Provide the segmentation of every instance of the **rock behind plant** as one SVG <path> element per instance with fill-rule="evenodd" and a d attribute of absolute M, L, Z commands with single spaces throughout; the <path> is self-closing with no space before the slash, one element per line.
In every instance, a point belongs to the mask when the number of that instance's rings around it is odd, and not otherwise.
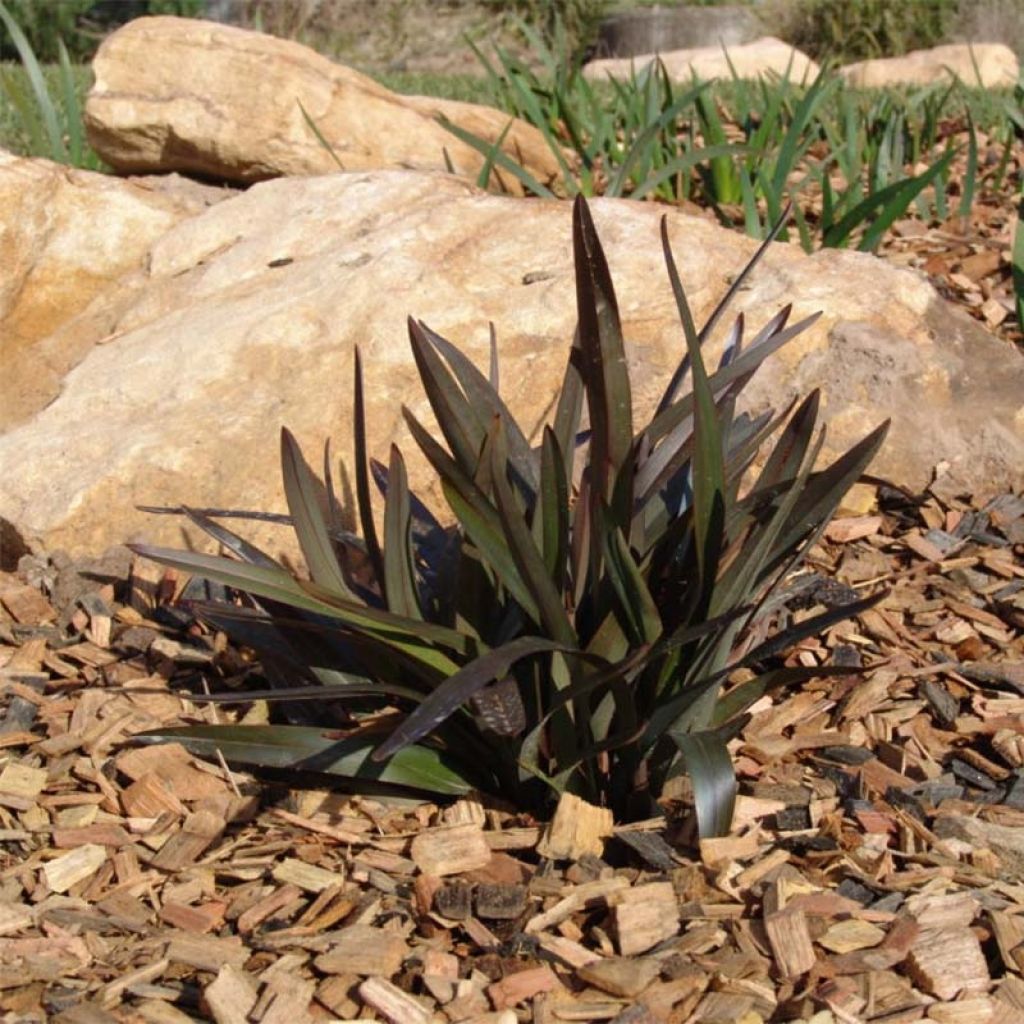
<path fill-rule="evenodd" d="M 330 435 L 339 453 L 350 450 L 352 351 L 358 342 L 365 360 L 371 455 L 384 458 L 394 438 L 408 446 L 398 410 L 404 401 L 429 420 L 406 342 L 406 315 L 416 315 L 486 366 L 489 320 L 496 324 L 502 365 L 502 394 L 520 421 L 540 427 L 558 385 L 574 326 L 568 204 L 489 197 L 451 176 L 381 172 L 266 182 L 181 224 L 151 247 L 145 270 L 126 276 L 62 335 L 84 357 L 32 418 L 0 438 L 0 513 L 26 540 L 88 553 L 131 538 L 178 543 L 179 525 L 146 517 L 134 508 L 139 503 L 273 509 L 282 507 L 276 433 L 287 422 L 310 451 Z M 890 267 L 867 255 L 828 250 L 808 258 L 795 246 L 775 245 L 736 303 L 756 326 L 793 301 L 795 319 L 823 309 L 816 325 L 765 365 L 747 390 L 753 408 L 777 407 L 821 384 L 831 450 L 843 450 L 886 416 L 893 416 L 893 430 L 874 471 L 912 489 L 928 484 L 935 463 L 949 462 L 949 485 L 971 490 L 1019 486 L 1024 458 L 1024 426 L 1018 413 L 1024 370 L 1018 354 L 946 304 L 918 274 Z M 617 284 L 634 380 L 637 414 L 648 412 L 683 347 L 657 248 L 659 207 L 622 200 L 597 200 L 592 206 Z M 700 219 L 670 210 L 669 231 L 696 318 L 703 318 L 757 243 Z M 418 491 L 434 479 L 421 462 L 410 463 L 410 483 Z M 280 551 L 280 530 L 256 525 L 254 539 Z M 60 475 L 51 468 L 55 450 L 63 455 Z"/>

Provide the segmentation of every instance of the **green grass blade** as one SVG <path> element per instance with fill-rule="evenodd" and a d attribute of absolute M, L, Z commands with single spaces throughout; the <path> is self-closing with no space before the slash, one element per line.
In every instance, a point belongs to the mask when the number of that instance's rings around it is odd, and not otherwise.
<path fill-rule="evenodd" d="M 977 182 L 978 166 L 978 154 L 977 135 L 972 117 L 969 108 L 966 115 L 969 130 L 967 163 L 963 179 L 963 187 L 958 212 L 965 225 L 969 220 L 974 201 Z"/>
<path fill-rule="evenodd" d="M 467 398 L 456 379 L 441 357 L 422 326 L 410 318 L 408 322 L 410 343 L 421 381 L 441 430 L 456 461 L 467 476 L 472 476 L 476 471 L 486 431 L 485 423 L 476 407 Z"/>
<path fill-rule="evenodd" d="M 555 198 L 555 194 L 548 188 L 537 181 L 525 168 L 518 164 L 502 151 L 493 154 L 493 161 L 500 168 L 514 175 L 533 195 L 545 198 Z M 462 142 L 481 153 L 486 159 L 492 151 L 491 144 L 451 121 L 441 114 L 438 118 L 439 124 Z"/>
<path fill-rule="evenodd" d="M 842 247 L 847 244 L 852 233 L 877 213 L 869 228 L 865 232 L 857 248 L 863 251 L 872 251 L 879 243 L 885 232 L 906 210 L 915 197 L 949 167 L 955 153 L 951 150 L 921 175 L 898 181 L 869 196 L 843 217 L 821 240 L 824 247 Z"/>
<path fill-rule="evenodd" d="M 1014 236 L 1012 256 L 1012 273 L 1017 317 L 1019 329 L 1024 329 L 1024 196 L 1018 203 L 1018 222 Z"/>
<path fill-rule="evenodd" d="M 0 20 L 4 25 L 19 55 L 35 99 L 35 115 L 41 122 L 48 143 L 50 159 L 56 162 L 67 164 L 69 160 L 69 155 L 63 139 L 60 123 L 56 107 L 49 93 L 41 67 L 26 36 L 2 2 L 0 2 Z"/>
<path fill-rule="evenodd" d="M 537 488 L 535 461 L 528 441 L 506 405 L 501 399 L 497 389 L 498 371 L 497 347 L 492 324 L 491 333 L 491 355 L 490 378 L 481 373 L 459 348 L 423 324 L 418 323 L 421 333 L 440 353 L 450 367 L 470 406 L 480 411 L 480 415 L 492 418 L 497 415 L 503 422 L 515 472 L 531 491 Z"/>
<path fill-rule="evenodd" d="M 85 145 L 83 135 L 83 127 L 82 112 L 78 98 L 73 68 L 63 40 L 58 38 L 58 49 L 59 69 L 64 119 L 68 141 L 68 153 L 71 164 L 76 167 L 83 166 L 85 155 Z"/>
<path fill-rule="evenodd" d="M 301 100 L 296 100 L 305 122 L 310 129 L 321 146 L 331 158 L 341 172 L 346 170 L 334 147 L 330 142 L 323 134 L 319 127 L 304 106 Z"/>

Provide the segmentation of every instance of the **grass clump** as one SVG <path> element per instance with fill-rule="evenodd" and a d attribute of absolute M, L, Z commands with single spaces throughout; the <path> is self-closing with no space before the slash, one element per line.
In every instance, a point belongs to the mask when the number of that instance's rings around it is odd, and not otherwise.
<path fill-rule="evenodd" d="M 394 446 L 387 467 L 367 460 L 361 363 L 355 370 L 354 472 L 357 533 L 345 532 L 325 453 L 325 479 L 317 480 L 288 431 L 282 433 L 282 469 L 289 516 L 311 576 L 299 578 L 221 524 L 215 511 L 179 509 L 233 554 L 228 558 L 138 545 L 139 554 L 231 587 L 238 599 L 195 605 L 197 615 L 260 653 L 270 689 L 230 697 L 341 700 L 353 711 L 347 725 L 195 726 L 149 733 L 149 741 L 178 740 L 197 753 L 220 752 L 239 763 L 307 768 L 447 795 L 480 789 L 542 813 L 551 795 L 567 791 L 611 808 L 620 820 L 648 816 L 669 779 L 685 769 L 693 783 L 701 834 L 720 834 L 729 828 L 735 784 L 727 746 L 748 706 L 768 690 L 840 669 L 784 668 L 774 658 L 780 650 L 873 603 L 874 596 L 777 631 L 773 625 L 783 585 L 884 440 L 885 423 L 826 468 L 817 468 L 824 435 L 816 431 L 818 392 L 780 414 L 739 415 L 736 401 L 762 361 L 815 320 L 789 325 L 787 308 L 770 317 L 745 347 L 742 316 L 733 325 L 718 369 L 706 371 L 701 349 L 766 244 L 701 330 L 696 329 L 662 226 L 662 240 L 685 352 L 652 418 L 637 428 L 614 288 L 587 205 L 580 197 L 572 213 L 578 321 L 552 423 L 535 449 L 499 397 L 494 343 L 490 373 L 481 373 L 455 346 L 416 320 L 408 325 L 413 355 L 441 432 L 433 437 L 407 408 L 403 414 L 417 445 L 440 479 L 449 527 L 409 490 L 404 457 Z M 380 533 L 370 497 L 374 480 L 385 501 Z M 771 451 L 747 487 L 756 455 L 768 443 Z"/>
<path fill-rule="evenodd" d="M 0 65 L 0 92 L 7 101 L 3 111 L 17 149 L 27 155 L 46 157 L 58 163 L 89 169 L 100 169 L 101 163 L 86 142 L 82 114 L 82 101 L 87 75 L 81 67 L 74 67 L 62 40 L 56 39 L 58 65 L 43 68 L 28 38 L 4 2 L 0 2 L 0 26 L 19 56 L 20 66 Z"/>

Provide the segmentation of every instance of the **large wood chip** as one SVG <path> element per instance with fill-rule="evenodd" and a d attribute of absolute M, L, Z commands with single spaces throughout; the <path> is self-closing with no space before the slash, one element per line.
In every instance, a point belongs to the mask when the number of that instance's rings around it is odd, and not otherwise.
<path fill-rule="evenodd" d="M 497 1011 L 517 1006 L 542 993 L 556 992 L 562 989 L 562 985 L 554 971 L 547 964 L 510 973 L 498 981 L 487 986 L 487 993 Z"/>
<path fill-rule="evenodd" d="M 223 834 L 225 827 L 223 819 L 209 811 L 197 811 L 186 818 L 181 827 L 160 849 L 152 860 L 153 866 L 168 871 L 174 871 L 193 863 Z"/>
<path fill-rule="evenodd" d="M 786 978 L 795 978 L 809 971 L 814 965 L 817 959 L 812 943 L 806 917 L 802 911 L 787 909 L 765 916 L 764 925 L 776 964 L 781 975 Z"/>
<path fill-rule="evenodd" d="M 915 983 L 923 990 L 942 999 L 951 999 L 961 992 L 978 993 L 987 991 L 991 980 L 985 958 L 976 935 L 967 928 L 939 929 L 923 932 L 910 951 L 907 962 L 908 972 Z"/>
<path fill-rule="evenodd" d="M 587 854 L 599 857 L 603 852 L 605 839 L 612 834 L 614 825 L 611 810 L 595 806 L 570 793 L 562 793 L 553 818 L 544 830 L 536 849 L 540 856 L 556 860 L 576 860 Z"/>
<path fill-rule="evenodd" d="M 24 930 L 33 924 L 34 918 L 31 908 L 21 903 L 0 902 L 0 936 L 4 936 Z"/>
<path fill-rule="evenodd" d="M 216 979 L 204 988 L 204 998 L 216 1024 L 247 1024 L 250 1014 L 256 1003 L 258 992 L 255 980 L 237 965 L 226 964 L 219 969 Z"/>
<path fill-rule="evenodd" d="M 47 884 L 53 892 L 64 893 L 77 883 L 93 875 L 106 861 L 108 856 L 104 847 L 93 844 L 86 844 L 46 863 L 42 869 Z"/>
<path fill-rule="evenodd" d="M 48 774 L 45 769 L 26 766 L 13 762 L 9 762 L 0 773 L 0 793 L 12 795 L 33 801 L 42 791 L 46 785 Z"/>
<path fill-rule="evenodd" d="M 660 974 L 661 966 L 659 961 L 648 958 L 614 957 L 594 960 L 578 968 L 575 975 L 583 982 L 594 986 L 616 997 L 631 999 L 639 995 Z"/>
<path fill-rule="evenodd" d="M 398 972 L 409 950 L 404 939 L 396 933 L 368 925 L 354 924 L 340 931 L 336 941 L 330 950 L 316 958 L 316 967 L 324 973 L 332 974 L 376 975 L 389 978 Z"/>
<path fill-rule="evenodd" d="M 432 1014 L 423 1004 L 388 981 L 379 977 L 372 977 L 361 983 L 358 990 L 361 998 L 366 1004 L 379 1013 L 392 1024 L 432 1024 Z"/>
<path fill-rule="evenodd" d="M 491 851 L 484 837 L 481 824 L 474 822 L 464 824 L 427 830 L 420 833 L 413 838 L 410 848 L 410 856 L 422 873 L 437 877 L 441 877 L 485 867 L 491 859 Z"/>
<path fill-rule="evenodd" d="M 272 873 L 274 878 L 279 882 L 290 883 L 305 891 L 318 893 L 342 884 L 344 880 L 343 874 L 308 864 L 296 858 L 288 858 L 275 866 Z"/>
<path fill-rule="evenodd" d="M 619 951 L 622 956 L 630 956 L 645 952 L 661 942 L 677 934 L 680 922 L 679 910 L 672 882 L 656 882 L 617 892 L 610 900 L 615 930 L 617 936 Z"/>
<path fill-rule="evenodd" d="M 189 965 L 213 973 L 218 973 L 223 966 L 230 965 L 241 968 L 249 958 L 249 953 L 238 936 L 221 937 L 180 933 L 174 933 L 169 943 L 166 955 L 171 962 Z"/>
<path fill-rule="evenodd" d="M 817 940 L 820 945 L 834 953 L 845 953 L 876 946 L 885 938 L 885 931 L 869 922 L 857 919 L 849 919 L 835 923 Z"/>

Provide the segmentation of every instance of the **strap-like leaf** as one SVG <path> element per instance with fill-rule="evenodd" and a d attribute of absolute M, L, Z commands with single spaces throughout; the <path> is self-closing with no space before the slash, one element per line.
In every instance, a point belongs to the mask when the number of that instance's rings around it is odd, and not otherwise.
<path fill-rule="evenodd" d="M 447 362 L 470 404 L 479 410 L 482 420 L 489 419 L 496 415 L 502 418 L 508 441 L 510 456 L 516 473 L 532 493 L 537 487 L 535 463 L 529 443 L 498 393 L 496 388 L 455 345 L 420 323 L 419 325 L 424 337 L 434 345 Z M 497 350 L 492 324 L 491 329 L 491 377 L 496 380 L 498 372 Z"/>
<path fill-rule="evenodd" d="M 462 796 L 474 789 L 482 772 L 472 772 L 449 754 L 427 747 L 407 747 L 383 766 L 370 759 L 376 738 L 366 735 L 341 735 L 325 729 L 296 726 L 257 726 L 205 725 L 160 729 L 134 736 L 133 741 L 146 743 L 177 742 L 197 756 L 215 758 L 219 751 L 229 763 L 263 767 L 285 768 L 325 773 L 351 779 L 372 781 L 411 788 L 448 796 Z"/>
<path fill-rule="evenodd" d="M 383 761 L 433 731 L 477 692 L 494 681 L 505 678 L 514 664 L 523 659 L 543 653 L 564 650 L 563 646 L 553 641 L 538 637 L 520 637 L 481 656 L 455 673 L 436 688 L 391 734 L 373 753 L 373 761 Z"/>
<path fill-rule="evenodd" d="M 388 478 L 389 485 L 385 507 L 384 530 L 385 542 L 384 553 L 384 578 L 387 607 L 398 614 L 414 619 L 423 620 L 423 614 L 419 604 L 410 538 L 410 505 L 408 484 L 404 461 L 397 446 L 392 445 Z"/>
<path fill-rule="evenodd" d="M 613 486 L 621 467 L 629 456 L 633 443 L 631 393 L 617 303 L 606 259 L 585 200 L 579 195 L 573 205 L 573 242 L 575 258 L 579 340 L 583 358 L 582 370 L 592 433 L 590 465 L 593 473 L 592 485 L 595 496 L 606 502 L 611 500 Z"/>
<path fill-rule="evenodd" d="M 354 355 L 354 394 L 353 439 L 355 466 L 356 498 L 361 530 L 377 581 L 384 580 L 384 563 L 373 516 L 372 503 L 369 483 L 365 407 L 361 354 L 357 345 Z"/>
<path fill-rule="evenodd" d="M 491 428 L 491 467 L 492 487 L 505 539 L 519 575 L 529 590 L 540 617 L 540 622 L 550 636 L 561 644 L 571 647 L 576 645 L 577 639 L 563 602 L 562 592 L 555 585 L 519 508 L 508 481 L 507 451 L 502 420 L 496 416 Z"/>
<path fill-rule="evenodd" d="M 715 732 L 704 732 L 688 734 L 670 733 L 682 755 L 693 787 L 698 828 L 701 839 L 727 835 L 731 827 L 737 789 L 734 767 L 725 742 Z"/>
<path fill-rule="evenodd" d="M 282 472 L 285 494 L 297 537 L 312 578 L 321 586 L 349 600 L 356 601 L 355 596 L 348 586 L 335 554 L 319 504 L 316 480 L 304 459 L 296 440 L 287 428 L 282 428 L 281 437 Z"/>
<path fill-rule="evenodd" d="M 468 400 L 452 373 L 428 338 L 421 325 L 410 318 L 408 324 L 410 343 L 423 387 L 452 455 L 464 473 L 470 476 L 474 474 L 486 431 L 486 421 Z"/>

